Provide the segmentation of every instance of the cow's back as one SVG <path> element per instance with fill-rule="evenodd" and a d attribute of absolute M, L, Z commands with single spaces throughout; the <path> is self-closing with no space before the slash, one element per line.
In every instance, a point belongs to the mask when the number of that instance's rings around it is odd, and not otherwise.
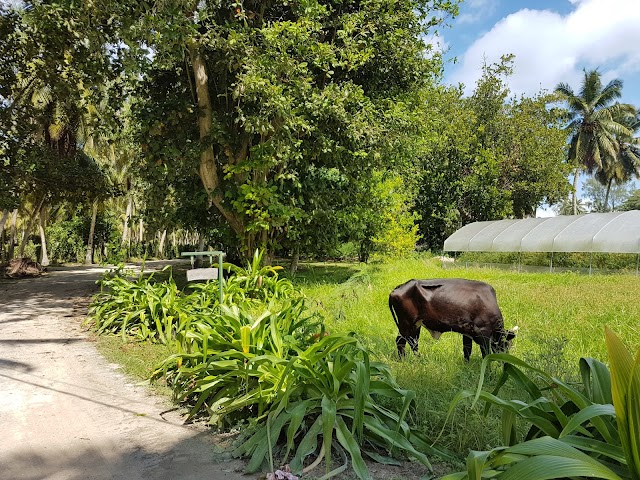
<path fill-rule="evenodd" d="M 503 328 L 502 315 L 497 303 L 496 291 L 491 286 L 483 282 L 456 278 L 451 279 L 431 279 L 418 281 L 415 288 L 418 288 L 426 306 L 424 324 L 427 328 L 439 331 L 454 331 L 469 335 L 490 335 L 494 330 Z"/>

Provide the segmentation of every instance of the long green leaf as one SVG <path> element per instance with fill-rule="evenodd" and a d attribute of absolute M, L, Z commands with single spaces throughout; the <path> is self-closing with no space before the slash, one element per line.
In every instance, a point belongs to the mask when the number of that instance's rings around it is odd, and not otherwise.
<path fill-rule="evenodd" d="M 610 445 L 607 443 L 582 436 L 569 435 L 562 438 L 562 441 L 583 451 L 592 452 L 600 456 L 605 456 L 613 460 L 622 464 L 626 463 L 624 455 L 621 446 L 614 445 Z"/>
<path fill-rule="evenodd" d="M 615 416 L 615 410 L 613 405 L 605 405 L 593 404 L 581 410 L 571 418 L 558 437 L 561 438 L 572 433 L 585 422 L 599 416 Z"/>
<path fill-rule="evenodd" d="M 364 461 L 361 454 L 360 448 L 346 425 L 341 417 L 336 417 L 336 424 L 337 427 L 336 432 L 337 438 L 339 442 L 345 449 L 349 453 L 354 471 L 360 480 L 369 480 L 372 478 Z"/>
<path fill-rule="evenodd" d="M 307 412 L 307 402 L 301 402 L 289 411 L 291 418 L 287 432 L 287 441 L 286 450 L 283 456 L 283 462 L 286 463 L 288 456 L 294 445 L 294 439 L 304 419 Z"/>
<path fill-rule="evenodd" d="M 563 479 L 569 477 L 578 477 L 582 476 L 593 477 L 608 480 L 622 480 L 619 476 L 609 469 L 596 461 L 580 460 L 579 459 L 548 455 L 540 455 L 519 462 L 515 464 L 510 468 L 499 476 L 499 480 L 536 480 Z"/>
<path fill-rule="evenodd" d="M 303 463 L 305 458 L 317 450 L 318 438 L 322 430 L 322 417 L 319 415 L 300 442 L 295 455 L 290 464 L 291 468 L 294 472 L 301 472 Z"/>
<path fill-rule="evenodd" d="M 509 446 L 514 445 L 517 441 L 517 428 L 516 430 L 517 422 L 517 417 L 514 411 L 504 409 L 502 417 L 502 437 L 504 445 L 508 445 Z"/>
<path fill-rule="evenodd" d="M 585 357 L 580 359 L 579 365 L 583 384 L 588 396 L 594 403 L 603 404 L 613 404 L 613 400 L 611 392 L 611 378 L 610 373 L 606 365 L 592 358 Z"/>
<path fill-rule="evenodd" d="M 336 404 L 334 400 L 325 395 L 322 398 L 321 404 L 322 414 L 321 413 L 323 428 L 323 443 L 325 455 L 325 461 L 326 473 L 329 472 L 331 464 L 331 448 L 333 437 L 333 433 L 336 421 Z"/>
<path fill-rule="evenodd" d="M 365 403 L 369 394 L 369 390 L 371 374 L 369 360 L 369 356 L 365 355 L 363 362 L 358 362 L 356 365 L 356 385 L 354 399 L 354 419 L 352 428 L 352 432 L 355 436 L 359 444 L 362 444 L 363 440 L 364 416 Z"/>
<path fill-rule="evenodd" d="M 620 439 L 629 470 L 634 480 L 640 480 L 640 349 L 634 361 L 631 354 L 615 334 L 606 327 L 605 334 L 611 369 L 611 377 L 613 402 L 615 407 Z"/>
<path fill-rule="evenodd" d="M 471 451 L 467 458 L 467 469 L 469 477 L 469 480 L 481 480 L 483 471 L 487 462 L 488 458 L 492 452 L 490 451 Z"/>

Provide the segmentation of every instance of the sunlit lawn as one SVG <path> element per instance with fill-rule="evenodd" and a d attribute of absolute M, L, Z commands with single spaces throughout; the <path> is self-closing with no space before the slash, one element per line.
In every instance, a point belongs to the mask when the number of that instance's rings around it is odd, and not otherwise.
<path fill-rule="evenodd" d="M 374 352 L 380 359 L 390 364 L 401 386 L 416 390 L 418 396 L 412 420 L 434 438 L 442 431 L 450 401 L 458 391 L 476 387 L 482 357 L 476 345 L 470 364 L 463 362 L 461 337 L 454 333 L 445 334 L 436 343 L 424 329 L 421 336 L 420 357 L 411 356 L 403 362 L 396 361 L 394 341 L 397 331 L 388 308 L 388 294 L 396 286 L 412 278 L 461 277 L 485 281 L 495 287 L 507 328 L 519 325 L 519 336 L 511 353 L 563 379 L 578 379 L 578 358 L 588 356 L 607 361 L 603 326 L 608 325 L 634 350 L 640 343 L 640 305 L 638 301 L 640 278 L 633 275 L 586 275 L 571 273 L 521 273 L 490 269 L 443 269 L 439 261 L 432 258 L 414 258 L 394 262 L 365 265 L 315 264 L 304 265 L 294 279 L 327 315 L 329 330 L 354 331 Z M 465 455 L 469 448 L 481 449 L 498 445 L 500 421 L 496 414 L 485 418 L 478 412 L 460 406 L 444 428 L 438 443 Z M 494 380 L 499 372 L 493 371 Z"/>

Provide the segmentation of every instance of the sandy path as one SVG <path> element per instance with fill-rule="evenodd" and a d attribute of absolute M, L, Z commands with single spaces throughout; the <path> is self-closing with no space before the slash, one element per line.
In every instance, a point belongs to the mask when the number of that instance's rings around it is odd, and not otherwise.
<path fill-rule="evenodd" d="M 237 460 L 226 461 L 214 453 L 216 447 L 213 437 L 205 429 L 184 426 L 176 413 L 159 414 L 170 407 L 165 400 L 149 395 L 143 387 L 135 385 L 98 353 L 81 328 L 79 316 L 83 315 L 87 295 L 96 290 L 95 281 L 103 270 L 96 268 L 76 268 L 52 272 L 41 278 L 0 282 L 0 480 L 29 479 L 75 480 L 96 479 L 185 479 L 236 480 L 257 478 L 240 474 L 243 464 Z"/>

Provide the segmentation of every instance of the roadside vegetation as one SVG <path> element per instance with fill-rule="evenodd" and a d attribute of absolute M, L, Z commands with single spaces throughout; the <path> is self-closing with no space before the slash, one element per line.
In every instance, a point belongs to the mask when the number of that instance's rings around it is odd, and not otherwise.
<path fill-rule="evenodd" d="M 431 469 L 427 454 L 435 452 L 425 437 L 410 428 L 405 419 L 415 394 L 398 386 L 387 365 L 376 360 L 354 334 L 346 332 L 326 333 L 322 313 L 307 306 L 307 300 L 289 279 L 278 279 L 278 267 L 260 267 L 261 257 L 257 252 L 247 269 L 229 266 L 235 272 L 224 284 L 225 301 L 219 303 L 215 281 L 196 287 L 192 293 L 179 291 L 171 275 L 166 281 L 155 282 L 152 275 L 129 279 L 122 269 L 106 276 L 101 282 L 103 291 L 96 296 L 89 312 L 89 319 L 99 334 L 109 333 L 169 347 L 173 353 L 158 365 L 152 377 L 162 379 L 171 387 L 175 401 L 188 409 L 187 421 L 203 419 L 220 428 L 243 428 L 234 454 L 249 457 L 248 472 L 255 472 L 268 462 L 271 473 L 280 464 L 289 463 L 296 473 L 302 472 L 308 456 L 324 459 L 325 475 L 336 476 L 351 467 L 360 479 L 371 478 L 363 456 L 384 463 L 398 463 L 393 457 L 412 457 Z M 335 469 L 330 468 L 335 454 L 341 459 Z"/>
<path fill-rule="evenodd" d="M 612 329 L 632 351 L 638 347 L 637 323 L 640 307 L 631 293 L 640 288 L 640 278 L 630 275 L 588 276 L 573 273 L 551 274 L 518 273 L 487 269 L 443 269 L 437 259 L 423 256 L 365 264 L 303 264 L 299 272 L 288 279 L 278 277 L 276 282 L 306 294 L 304 313 L 292 301 L 283 299 L 266 314 L 254 299 L 249 307 L 227 308 L 215 321 L 192 317 L 210 332 L 211 362 L 221 362 L 213 377 L 202 358 L 202 335 L 191 334 L 192 351 L 173 354 L 156 366 L 156 377 L 166 377 L 178 400 L 189 406 L 191 416 L 202 415 L 217 425 L 229 427 L 253 417 L 255 441 L 266 436 L 266 423 L 254 422 L 260 418 L 266 421 L 271 412 L 290 415 L 295 404 L 308 418 L 296 428 L 311 428 L 324 408 L 333 413 L 329 392 L 322 393 L 322 370 L 316 370 L 312 382 L 308 373 L 287 366 L 293 355 L 302 358 L 320 350 L 330 352 L 334 342 L 345 344 L 334 351 L 357 376 L 382 379 L 387 383 L 389 396 L 370 391 L 372 403 L 402 414 L 415 448 L 423 447 L 429 461 L 447 459 L 452 470 L 459 469 L 469 450 L 488 451 L 504 444 L 503 415 L 497 407 L 485 412 L 483 402 L 470 406 L 481 378 L 485 389 L 492 392 L 503 372 L 495 361 L 485 367 L 477 350 L 468 364 L 463 361 L 461 336 L 447 333 L 437 342 L 422 334 L 419 357 L 411 355 L 400 363 L 395 355 L 396 328 L 388 312 L 387 299 L 391 289 L 410 278 L 463 277 L 486 281 L 495 287 L 507 327 L 517 325 L 521 328 L 512 352 L 514 368 L 522 368 L 523 374 L 503 384 L 498 396 L 506 401 L 540 402 L 522 384 L 528 377 L 540 392 L 546 391 L 551 378 L 565 383 L 571 391 L 584 392 L 583 377 L 578 366 L 583 356 L 608 364 L 604 333 L 605 325 Z M 275 424 L 283 432 L 280 446 L 276 440 L 264 451 L 241 449 L 235 453 L 255 456 L 252 467 L 263 461 L 285 459 L 287 450 L 293 466 L 300 467 L 299 444 L 295 423 L 288 435 L 291 418 L 286 417 Z M 310 397 L 299 396 L 300 404 L 287 397 L 284 404 L 275 391 L 286 367 L 307 379 Z M 257 338 L 270 335 L 264 328 L 272 322 L 287 339 L 289 354 L 264 341 L 262 348 L 273 358 L 266 364 L 254 361 Z M 521 412 L 521 420 L 512 422 L 510 441 L 523 441 L 532 427 L 531 419 Z M 236 389 L 231 401 L 202 386 L 218 383 L 222 390 L 245 385 L 244 398 Z M 347 375 L 338 390 L 351 402 L 359 401 L 349 388 L 355 377 Z M 206 291 L 202 288 L 187 291 L 190 305 L 198 305 L 197 297 Z M 130 341 L 114 346 L 116 351 L 136 352 Z M 319 454 L 323 432 L 307 429 L 319 439 L 311 458 Z M 264 379 L 258 394 L 250 388 L 252 378 Z M 216 341 L 215 325 L 219 326 L 230 337 Z M 216 284 L 212 281 L 207 299 L 217 299 Z M 242 334 L 251 324 L 256 326 L 243 345 Z M 353 433 L 354 418 L 348 413 L 345 422 Z M 332 437 L 336 440 L 341 423 L 337 419 Z M 369 453 L 385 452 L 384 442 Z M 172 326 L 176 339 L 183 327 Z M 233 350 L 233 358 L 219 356 Z M 105 309 L 104 297 L 96 306 Z M 336 408 L 336 419 L 345 414 Z M 214 346 L 221 340 L 226 347 Z M 358 370 L 368 363 L 367 371 Z M 338 402 L 348 412 L 352 409 Z M 609 410 L 609 425 L 613 421 Z M 366 439 L 366 420 L 363 424 Z"/>

